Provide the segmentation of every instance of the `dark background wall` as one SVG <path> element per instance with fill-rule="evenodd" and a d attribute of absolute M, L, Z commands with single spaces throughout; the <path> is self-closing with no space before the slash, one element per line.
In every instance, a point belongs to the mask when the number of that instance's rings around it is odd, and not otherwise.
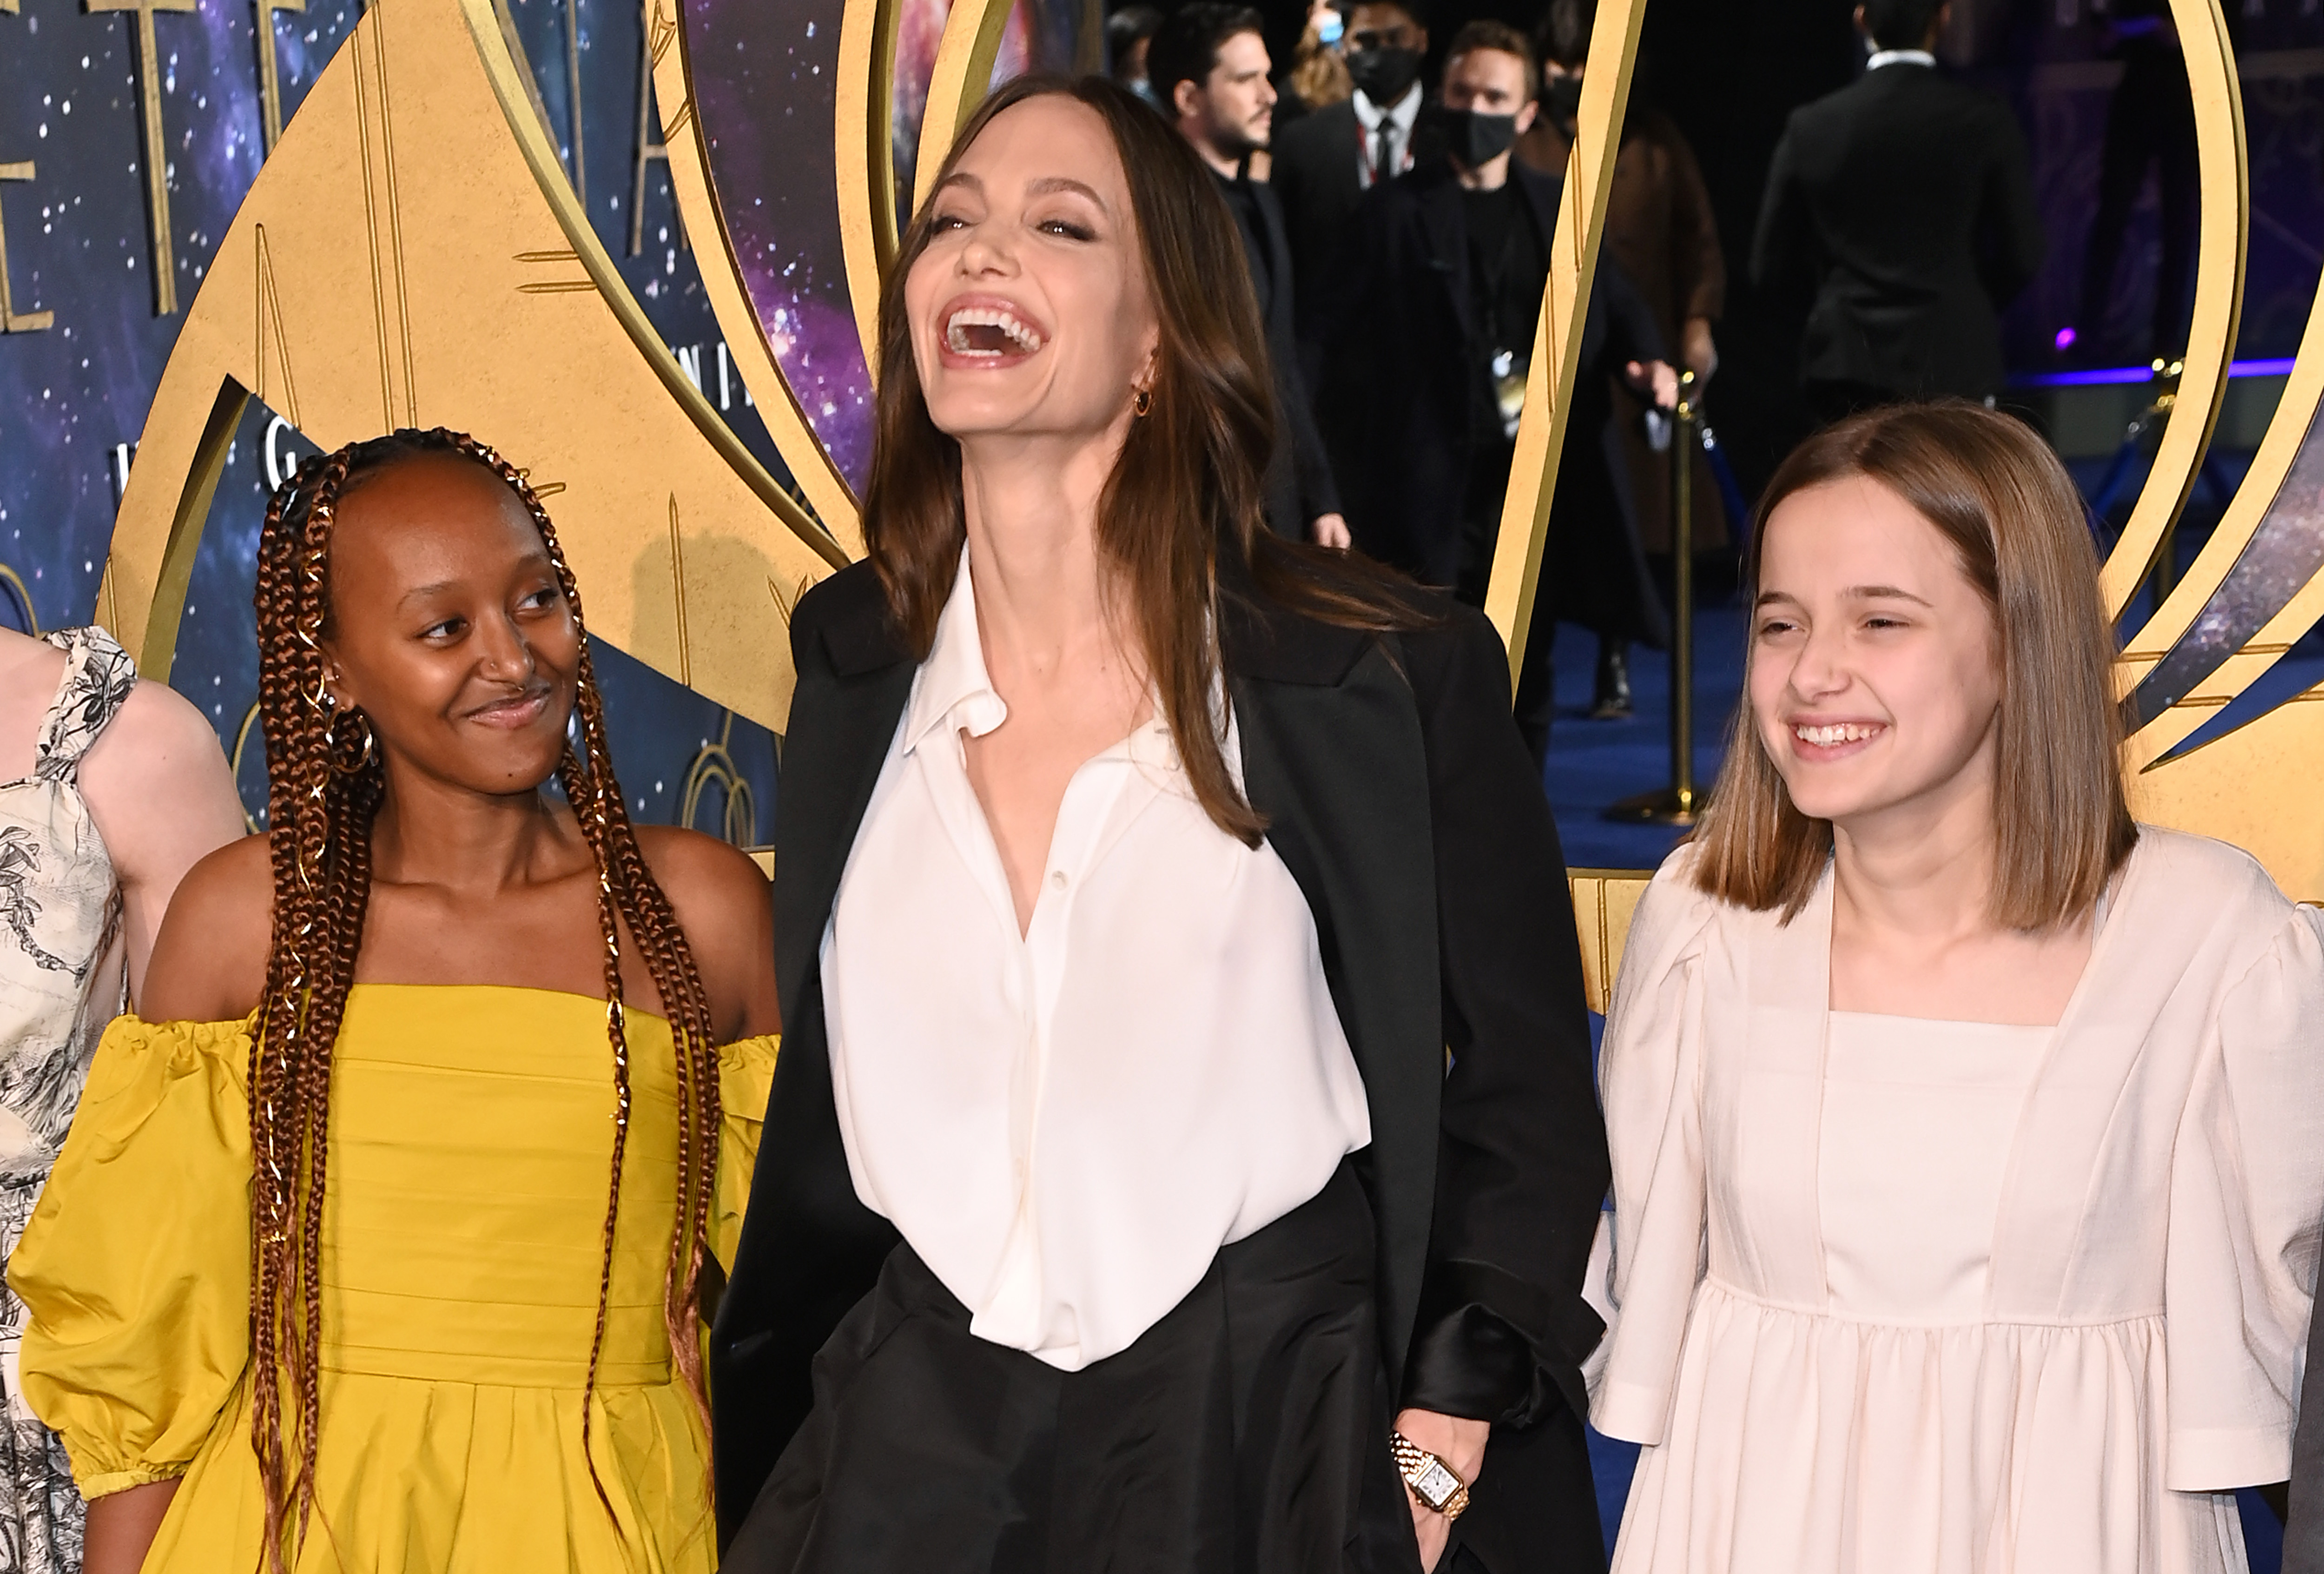
<path fill-rule="evenodd" d="M 1751 289 L 1747 264 L 1767 164 L 1791 109 L 1852 81 L 1865 57 L 1852 18 L 1856 0 L 1650 0 L 1644 23 L 1635 91 L 1671 113 L 1691 140 L 1717 212 L 1730 278 L 1727 317 L 1717 334 L 1722 366 L 1705 403 L 1748 495 L 1809 427 L 1795 385 L 1799 317 Z M 2025 132 L 2050 242 L 2044 268 L 2006 316 L 2006 344 L 2015 375 L 2038 378 L 2064 366 L 2051 349 L 2057 329 L 2073 322 L 2111 85 L 2120 69 L 2107 59 L 2103 14 L 2091 0 L 1959 0 L 1940 51 L 1948 67 L 2010 101 Z M 2264 359 L 2293 355 L 2324 265 L 2324 16 L 2313 0 L 2226 0 L 2241 63 L 2254 208 L 2239 356 Z M 2125 260 L 2092 353 L 2103 364 L 2138 364 L 2159 262 L 2157 201 L 2151 185 L 2134 216 Z M 1462 21 L 1488 15 L 1530 32 L 1546 7 L 1537 0 L 1435 0 L 1430 31 L 1437 55 Z M 1289 60 L 1305 15 L 1299 0 L 1266 0 L 1269 46 L 1279 65 Z M 2092 324 L 2080 324 L 2085 351 L 2092 351 Z"/>

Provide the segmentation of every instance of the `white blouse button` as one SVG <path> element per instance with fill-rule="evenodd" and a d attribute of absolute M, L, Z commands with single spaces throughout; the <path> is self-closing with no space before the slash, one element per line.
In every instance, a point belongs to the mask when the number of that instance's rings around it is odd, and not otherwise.
<path fill-rule="evenodd" d="M 1049 881 L 1055 890 L 1063 891 L 1068 886 L 1068 877 L 1063 870 L 1052 871 Z"/>

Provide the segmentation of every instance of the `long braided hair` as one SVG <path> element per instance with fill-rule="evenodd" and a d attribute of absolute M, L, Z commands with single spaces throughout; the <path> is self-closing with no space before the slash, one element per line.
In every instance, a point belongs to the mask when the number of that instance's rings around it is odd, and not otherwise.
<path fill-rule="evenodd" d="M 270 846 L 274 893 L 271 947 L 253 1044 L 249 1080 L 254 1163 L 252 1187 L 251 1392 L 253 1438 L 265 1495 L 266 1562 L 281 1574 L 286 1529 L 295 1510 L 298 1539 L 304 1540 L 313 1497 L 319 1400 L 321 1222 L 327 1178 L 331 1063 L 363 931 L 372 875 L 372 826 L 387 788 L 383 758 L 360 710 L 335 708 L 327 689 L 322 643 L 331 625 L 329 551 L 339 501 L 356 485 L 405 458 L 431 454 L 460 457 L 493 473 L 522 501 L 534 520 L 580 637 L 576 703 L 580 750 L 567 746 L 557 773 L 595 861 L 615 1116 L 597 1303 L 583 1406 L 582 1445 L 587 1458 L 592 1396 L 605 1331 L 632 1088 L 619 951 L 626 930 L 659 994 L 676 1047 L 679 1125 L 677 1218 L 664 1292 L 670 1356 L 706 1428 L 707 1412 L 696 1327 L 716 1156 L 719 1104 L 714 1024 L 700 976 L 668 900 L 645 864 L 613 774 L 576 585 L 542 505 L 521 472 L 473 437 L 438 429 L 399 431 L 307 460 L 272 498 L 260 539 L 256 593 L 261 707 L 269 769 Z M 592 1457 L 589 1469 L 602 1504 L 612 1509 Z"/>

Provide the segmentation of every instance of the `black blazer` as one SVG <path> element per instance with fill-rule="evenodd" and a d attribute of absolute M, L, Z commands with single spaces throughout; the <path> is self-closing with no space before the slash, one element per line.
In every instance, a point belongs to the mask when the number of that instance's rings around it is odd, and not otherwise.
<path fill-rule="evenodd" d="M 1342 274 L 1339 292 L 1321 305 L 1315 329 L 1336 354 L 1353 357 L 1367 398 L 1352 413 L 1341 477 L 1356 545 L 1434 585 L 1453 584 L 1472 449 L 1472 400 L 1485 371 L 1473 362 L 1475 338 L 1462 190 L 1448 160 L 1438 154 L 1366 194 L 1359 222 L 1358 265 Z M 1664 348 L 1651 311 L 1609 255 L 1601 250 L 1587 312 L 1563 462 L 1593 466 L 1591 487 L 1562 468 L 1558 497 L 1586 492 L 1597 506 L 1611 495 L 1600 439 L 1611 412 L 1606 381 L 1628 361 L 1664 358 Z M 1523 196 L 1547 253 L 1554 236 L 1563 181 L 1512 160 L 1508 177 Z"/>
<path fill-rule="evenodd" d="M 1327 274 L 1348 261 L 1347 247 L 1364 192 L 1360 173 L 1363 136 L 1351 100 L 1343 100 L 1305 115 L 1275 136 L 1271 149 L 1270 181 L 1284 210 L 1295 277 L 1301 281 L 1301 334 L 1311 334 L 1309 319 Z M 1304 368 L 1312 378 L 1316 368 Z"/>
<path fill-rule="evenodd" d="M 1378 1219 L 1378 1300 L 1388 1387 L 1411 1404 L 1496 1421 L 1495 1455 L 1460 1534 L 1498 1573 L 1553 1566 L 1561 1542 L 1595 1567 L 1602 1554 L 1577 1417 L 1587 1409 L 1578 1366 L 1602 1329 L 1578 1293 L 1609 1171 L 1592 1074 L 1576 938 L 1556 833 L 1532 764 L 1512 726 L 1506 653 L 1481 616 L 1431 596 L 1436 625 L 1391 638 L 1325 625 L 1230 589 L 1222 598 L 1221 634 L 1250 797 L 1314 913 L 1327 978 L 1367 1089 L 1374 1142 L 1355 1159 Z M 786 1029 L 742 1237 L 710 1341 L 715 1458 L 723 1545 L 811 1407 L 810 1363 L 836 1324 L 872 1286 L 899 1235 L 855 1197 L 836 1121 L 820 988 L 819 950 L 844 865 L 917 673 L 867 563 L 823 581 L 798 603 L 790 628 L 798 674 L 778 809 L 777 973 Z M 1574 1446 L 1553 1481 L 1522 1467 L 1556 1450 L 1533 1445 L 1561 1419 Z"/>
<path fill-rule="evenodd" d="M 2000 99 L 1918 64 L 1897 63 L 1868 72 L 1854 84 L 1794 110 L 1773 155 L 1754 247 L 1752 275 L 1760 288 L 1812 297 L 1802 345 L 1802 378 L 1862 384 L 1903 396 L 1987 396 L 2005 385 L 1997 314 L 2040 267 L 2044 243 L 2024 142 L 2011 111 Z"/>
<path fill-rule="evenodd" d="M 1297 361 L 1298 346 L 1295 324 L 1296 275 L 1280 200 L 1266 183 L 1241 180 L 1224 194 L 1242 240 L 1264 329 L 1279 427 L 1266 478 L 1269 524 L 1279 534 L 1297 542 L 1307 539 L 1307 525 L 1319 515 L 1341 512 L 1341 504 Z"/>

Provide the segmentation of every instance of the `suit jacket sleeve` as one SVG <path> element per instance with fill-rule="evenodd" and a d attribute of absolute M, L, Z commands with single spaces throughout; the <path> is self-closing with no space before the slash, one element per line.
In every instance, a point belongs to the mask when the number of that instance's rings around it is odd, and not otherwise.
<path fill-rule="evenodd" d="M 1295 255 L 1289 240 L 1287 216 L 1277 193 L 1261 184 L 1253 188 L 1269 246 L 1277 252 L 1269 265 L 1274 274 L 1274 296 L 1266 324 L 1278 402 L 1281 430 L 1277 440 L 1288 446 L 1292 457 L 1302 526 L 1323 514 L 1339 513 L 1341 506 L 1323 440 L 1315 421 L 1300 358 L 1296 331 L 1299 304 Z"/>
<path fill-rule="evenodd" d="M 1601 248 L 1593 283 L 1591 310 L 1604 322 L 1593 370 L 1602 375 L 1619 376 L 1628 363 L 1670 359 L 1652 310 L 1609 248 Z"/>
<path fill-rule="evenodd" d="M 1581 1296 L 1594 1231 L 1610 1178 L 1604 1128 L 1596 1099 L 1578 944 L 1559 841 L 1537 774 L 1511 719 L 1508 657 L 1482 615 L 1461 607 L 1445 628 L 1406 635 L 1405 647 L 1421 715 L 1431 789 L 1448 1069 L 1443 1097 L 1436 1199 L 1427 1267 L 1402 1399 L 1405 1404 L 1519 1427 L 1542 1418 L 1563 1400 L 1578 1414 L 1587 1411 L 1579 1366 L 1603 1329 Z"/>
<path fill-rule="evenodd" d="M 1997 309 L 2006 307 L 2039 271 L 2046 245 L 2024 143 L 2006 108 L 1996 105 L 1979 225 L 1983 239 L 1983 282 Z"/>
<path fill-rule="evenodd" d="M 1781 292 L 1796 284 L 1808 271 L 1808 214 L 1796 176 L 1794 142 L 1797 127 L 1794 118 L 1779 139 L 1771 160 L 1754 241 L 1751 265 L 1752 282 L 1762 292 Z"/>
<path fill-rule="evenodd" d="M 1342 506 L 1321 433 L 1316 422 L 1294 342 L 1292 360 L 1277 381 L 1282 403 L 1283 440 L 1289 443 L 1293 452 L 1303 523 L 1311 523 L 1323 514 L 1341 513 Z"/>

